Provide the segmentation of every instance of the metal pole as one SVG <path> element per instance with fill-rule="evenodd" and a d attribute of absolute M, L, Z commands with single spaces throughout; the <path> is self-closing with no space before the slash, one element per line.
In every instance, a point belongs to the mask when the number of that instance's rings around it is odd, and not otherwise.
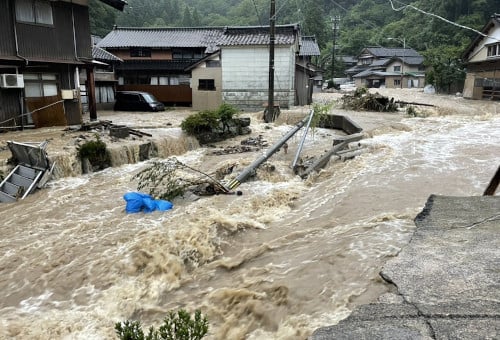
<path fill-rule="evenodd" d="M 298 161 L 299 156 L 304 144 L 306 136 L 314 114 L 314 110 L 312 109 L 311 108 L 309 118 L 300 143 L 295 157 L 292 164 L 292 169 L 295 168 L 296 165 Z"/>
<path fill-rule="evenodd" d="M 281 148 L 286 142 L 289 139 L 305 124 L 308 117 L 305 117 L 303 120 L 296 124 L 296 126 L 290 131 L 280 140 L 268 150 L 260 157 L 251 164 L 239 174 L 236 178 L 229 182 L 227 186 L 228 190 L 231 190 L 237 187 L 249 177 L 255 170 L 258 167 L 263 163 Z"/>
<path fill-rule="evenodd" d="M 274 115 L 274 56 L 275 34 L 275 0 L 271 0 L 270 19 L 270 31 L 269 54 L 269 75 L 268 104 L 267 113 L 264 118 L 266 123 L 273 122 L 275 118 Z"/>

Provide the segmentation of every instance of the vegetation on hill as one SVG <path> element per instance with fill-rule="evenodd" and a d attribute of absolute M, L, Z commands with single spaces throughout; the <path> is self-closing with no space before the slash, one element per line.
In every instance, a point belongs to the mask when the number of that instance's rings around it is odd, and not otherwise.
<path fill-rule="evenodd" d="M 276 0 L 276 24 L 300 23 L 303 35 L 315 35 L 323 55 L 315 61 L 327 71 L 326 78 L 331 77 L 331 61 L 334 42 L 332 18 L 338 17 L 340 21 L 335 40 L 335 56 L 357 55 L 363 47 L 370 46 L 399 47 L 410 47 L 432 58 L 426 63 L 443 67 L 443 63 L 448 63 L 448 68 L 457 70 L 461 68 L 460 59 L 462 53 L 473 37 L 477 34 L 474 30 L 480 30 L 498 9 L 498 0 L 419 0 L 403 2 L 396 0 L 308 0 L 298 1 Z M 96 0 L 91 0 L 91 26 L 94 34 L 103 35 L 110 31 L 114 25 L 133 27 L 171 27 L 265 25 L 269 25 L 270 0 L 129 0 L 123 13 L 119 13 Z M 343 77 L 343 69 L 336 67 L 334 76 Z"/>

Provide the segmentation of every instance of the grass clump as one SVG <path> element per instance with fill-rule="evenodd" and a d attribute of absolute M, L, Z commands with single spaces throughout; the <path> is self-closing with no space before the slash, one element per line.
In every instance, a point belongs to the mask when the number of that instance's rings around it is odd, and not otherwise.
<path fill-rule="evenodd" d="M 143 330 L 140 321 L 128 321 L 116 323 L 115 328 L 116 333 L 121 340 L 200 340 L 208 333 L 208 322 L 206 316 L 202 316 L 200 311 L 196 310 L 193 319 L 187 311 L 181 309 L 176 313 L 172 310 L 163 321 L 163 324 L 156 330 L 152 325 L 146 335 Z"/>

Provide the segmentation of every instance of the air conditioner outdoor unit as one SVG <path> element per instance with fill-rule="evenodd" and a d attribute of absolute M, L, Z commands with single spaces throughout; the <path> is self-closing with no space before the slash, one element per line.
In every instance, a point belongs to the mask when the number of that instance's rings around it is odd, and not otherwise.
<path fill-rule="evenodd" d="M 0 87 L 3 88 L 24 88 L 24 79 L 22 74 L 0 74 Z"/>

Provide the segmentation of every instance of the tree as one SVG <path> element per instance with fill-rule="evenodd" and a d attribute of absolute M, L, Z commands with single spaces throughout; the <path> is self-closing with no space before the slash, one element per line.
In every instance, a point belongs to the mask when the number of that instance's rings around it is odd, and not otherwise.
<path fill-rule="evenodd" d="M 112 29 L 114 24 L 115 24 L 117 12 L 115 9 L 108 6 L 96 0 L 90 0 L 89 5 L 89 17 L 90 21 L 91 33 L 102 37 L 109 33 Z"/>
<path fill-rule="evenodd" d="M 425 65 L 430 68 L 429 72 L 427 74 L 427 82 L 433 84 L 437 91 L 445 91 L 448 93 L 455 89 L 461 90 L 465 76 L 464 66 L 460 56 L 462 49 L 459 47 L 448 45 L 430 49 L 423 52 L 425 59 Z"/>

